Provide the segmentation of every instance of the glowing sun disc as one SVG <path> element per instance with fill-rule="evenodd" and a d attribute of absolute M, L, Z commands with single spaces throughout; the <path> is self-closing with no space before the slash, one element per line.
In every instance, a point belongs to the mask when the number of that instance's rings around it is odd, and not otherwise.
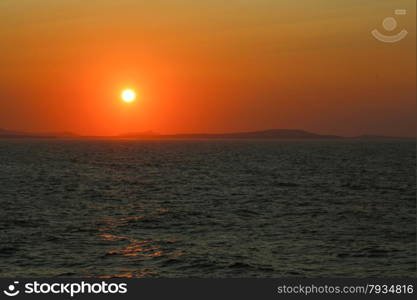
<path fill-rule="evenodd" d="M 121 95 L 122 100 L 127 103 L 131 103 L 131 102 L 135 101 L 136 97 L 136 92 L 130 89 L 127 89 L 123 91 Z"/>

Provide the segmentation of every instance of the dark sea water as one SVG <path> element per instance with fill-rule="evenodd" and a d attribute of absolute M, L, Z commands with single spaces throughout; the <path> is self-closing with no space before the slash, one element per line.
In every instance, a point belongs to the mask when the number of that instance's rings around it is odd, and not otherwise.
<path fill-rule="evenodd" d="M 124 141 L 18 140 L 0 140 L 0 277 L 58 276 L 67 277 L 291 277 L 403 277 L 416 275 L 416 147 L 414 141 Z"/>

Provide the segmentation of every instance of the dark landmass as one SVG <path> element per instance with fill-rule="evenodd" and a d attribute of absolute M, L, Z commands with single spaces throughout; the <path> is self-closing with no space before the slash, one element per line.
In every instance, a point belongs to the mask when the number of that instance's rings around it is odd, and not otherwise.
<path fill-rule="evenodd" d="M 356 139 L 361 139 L 374 140 L 378 140 L 395 139 L 415 139 L 415 137 L 400 137 L 390 136 L 372 135 L 360 135 L 362 136 L 353 137 Z"/>
<path fill-rule="evenodd" d="M 161 135 L 157 135 L 154 137 L 161 139 L 227 139 L 340 139 L 344 137 L 332 135 L 322 135 L 309 132 L 301 130 L 283 129 L 270 129 L 272 130 L 257 131 L 247 132 L 231 133 L 213 134 L 207 133 L 185 134 Z"/>
<path fill-rule="evenodd" d="M 364 135 L 353 137 L 347 137 L 335 135 L 326 135 L 318 134 L 302 130 L 292 129 L 271 129 L 269 130 L 257 131 L 233 133 L 212 134 L 208 133 L 184 134 L 180 134 L 164 135 L 152 133 L 144 133 L 120 135 L 119 138 L 153 139 L 151 138 L 158 139 L 333 139 L 371 139 L 375 140 L 382 139 L 413 139 L 416 137 L 396 137 L 372 135 Z"/>
<path fill-rule="evenodd" d="M 355 137 L 348 137 L 333 135 L 322 135 L 302 130 L 290 129 L 274 129 L 259 131 L 214 134 L 210 133 L 180 134 L 160 134 L 149 131 L 145 132 L 124 134 L 116 136 L 83 136 L 68 132 L 34 133 L 22 132 L 0 129 L 0 138 L 31 138 L 54 139 L 295 139 L 329 139 L 333 140 L 344 139 L 386 140 L 389 139 L 415 139 L 415 137 L 396 137 L 373 135 L 363 135 Z"/>

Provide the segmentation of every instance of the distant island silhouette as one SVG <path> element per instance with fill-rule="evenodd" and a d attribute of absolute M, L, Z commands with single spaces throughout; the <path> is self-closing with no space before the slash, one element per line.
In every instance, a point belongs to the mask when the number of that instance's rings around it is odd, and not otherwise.
<path fill-rule="evenodd" d="M 333 135 L 322 135 L 309 132 L 303 130 L 291 129 L 270 129 L 268 130 L 256 131 L 244 132 L 222 133 L 214 134 L 216 133 L 203 133 L 181 134 L 161 135 L 163 134 L 153 135 L 156 138 L 164 138 L 187 139 L 338 139 L 344 137 Z M 120 135 L 120 137 L 128 138 L 132 138 L 145 137 L 150 135 L 136 134 L 127 134 L 123 135 Z"/>
<path fill-rule="evenodd" d="M 363 135 L 350 137 L 335 135 L 323 135 L 297 129 L 272 129 L 257 131 L 222 133 L 203 133 L 181 134 L 160 134 L 152 132 L 133 133 L 123 134 L 115 136 L 88 136 L 78 135 L 74 133 L 66 132 L 37 133 L 13 131 L 0 128 L 0 138 L 16 138 L 49 139 L 98 139 L 102 138 L 115 139 L 295 139 L 329 139 L 333 140 L 342 139 L 393 139 L 414 138 L 416 137 L 399 137 L 391 136 L 369 135 Z"/>

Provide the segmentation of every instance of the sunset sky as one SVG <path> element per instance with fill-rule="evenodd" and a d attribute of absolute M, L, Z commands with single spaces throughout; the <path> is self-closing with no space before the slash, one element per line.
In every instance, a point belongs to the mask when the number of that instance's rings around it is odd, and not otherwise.
<path fill-rule="evenodd" d="M 320 133 L 348 135 L 373 134 L 414 136 L 416 132 L 416 47 L 415 0 L 165 0 L 142 1 L 136 0 L 0 0 L 0 127 L 13 130 L 44 132 L 68 131 L 88 135 L 111 135 L 129 132 L 153 131 L 163 133 L 216 132 L 244 131 L 272 128 L 298 128 Z M 387 35 L 406 29 L 410 34 L 403 40 L 394 44 L 379 42 L 369 33 L 376 28 Z M 382 26 L 382 21 L 391 15 L 398 21 L 398 28 L 389 34 Z M 120 94 L 127 87 L 137 92 L 136 102 L 128 103 L 121 101 Z M 407 16 L 395 16 L 394 9 L 407 9 Z"/>

